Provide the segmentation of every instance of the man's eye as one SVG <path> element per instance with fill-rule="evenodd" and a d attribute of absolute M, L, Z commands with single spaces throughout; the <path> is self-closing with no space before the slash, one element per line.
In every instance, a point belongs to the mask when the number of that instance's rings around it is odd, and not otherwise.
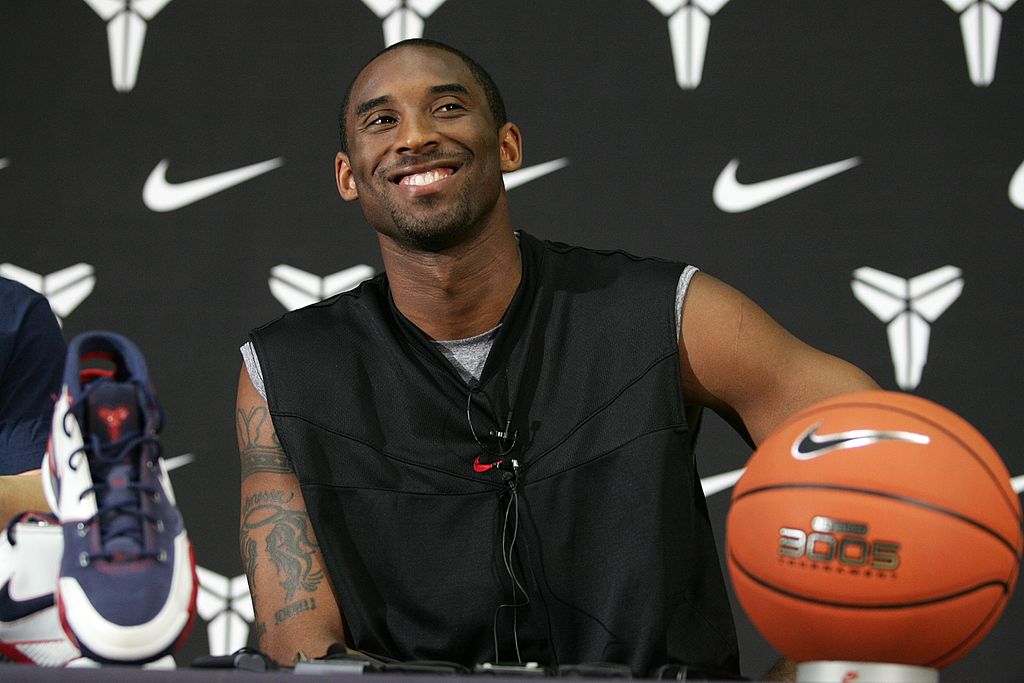
<path fill-rule="evenodd" d="M 444 112 L 448 112 L 462 110 L 465 108 L 458 103 L 454 102 L 448 102 L 442 104 L 438 107 L 438 111 Z"/>
<path fill-rule="evenodd" d="M 368 123 L 369 126 L 380 125 L 385 125 L 390 124 L 395 122 L 397 120 L 395 118 L 389 115 L 382 115 L 372 119 Z"/>

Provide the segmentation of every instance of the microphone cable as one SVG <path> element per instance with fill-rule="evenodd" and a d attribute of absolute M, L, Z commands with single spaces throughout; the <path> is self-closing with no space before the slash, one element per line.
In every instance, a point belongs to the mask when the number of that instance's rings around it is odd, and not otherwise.
<path fill-rule="evenodd" d="M 530 597 L 515 573 L 514 556 L 519 527 L 519 495 L 517 489 L 518 463 L 513 459 L 511 472 L 504 472 L 510 496 L 505 510 L 502 532 L 502 560 L 511 582 L 513 595 L 512 602 L 499 604 L 495 611 L 493 621 L 493 633 L 496 662 L 501 661 L 498 643 L 498 619 L 502 609 L 512 608 L 513 638 L 517 663 L 523 663 L 518 640 L 518 609 L 530 605 Z M 511 537 L 509 540 L 509 521 L 514 510 L 514 515 L 511 531 Z M 522 601 L 518 598 L 521 593 Z"/>

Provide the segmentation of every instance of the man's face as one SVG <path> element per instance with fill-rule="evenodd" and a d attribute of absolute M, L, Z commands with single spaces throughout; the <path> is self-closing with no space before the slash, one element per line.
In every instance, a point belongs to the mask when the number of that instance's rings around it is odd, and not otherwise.
<path fill-rule="evenodd" d="M 346 114 L 349 152 L 337 154 L 336 173 L 340 194 L 347 200 L 359 199 L 368 222 L 379 232 L 405 246 L 435 250 L 451 246 L 483 226 L 496 210 L 504 210 L 501 172 L 517 169 L 522 155 L 518 130 L 511 123 L 498 128 L 492 118 L 485 92 L 460 58 L 444 50 L 412 45 L 383 54 L 364 69 L 355 81 Z"/>

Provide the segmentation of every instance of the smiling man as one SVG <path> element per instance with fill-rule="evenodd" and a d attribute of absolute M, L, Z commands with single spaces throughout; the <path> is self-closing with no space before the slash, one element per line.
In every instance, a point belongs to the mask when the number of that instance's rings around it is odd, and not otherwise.
<path fill-rule="evenodd" d="M 645 676 L 667 663 L 689 663 L 721 674 L 738 673 L 736 636 L 692 449 L 694 429 L 685 416 L 708 406 L 755 444 L 795 411 L 834 394 L 878 387 L 858 369 L 795 340 L 741 293 L 685 264 L 545 242 L 513 229 L 501 176 L 522 164 L 522 139 L 489 75 L 471 59 L 448 46 L 420 40 L 398 43 L 372 59 L 353 81 L 341 111 L 341 149 L 335 164 L 341 197 L 358 202 L 379 240 L 386 272 L 354 290 L 292 313 L 252 331 L 238 387 L 237 422 L 242 464 L 241 549 L 252 591 L 260 646 L 281 663 L 321 655 L 334 644 L 395 660 L 449 660 L 469 666 L 484 661 L 535 661 L 547 666 L 612 661 Z"/>

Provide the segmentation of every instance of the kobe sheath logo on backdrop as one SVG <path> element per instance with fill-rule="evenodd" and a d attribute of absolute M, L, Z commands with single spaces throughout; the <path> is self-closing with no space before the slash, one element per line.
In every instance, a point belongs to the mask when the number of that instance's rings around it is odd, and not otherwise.
<path fill-rule="evenodd" d="M 959 14 L 963 46 L 969 76 L 973 84 L 980 87 L 986 87 L 994 81 L 1001 34 L 1002 22 L 1001 12 L 1005 12 L 1016 3 L 1016 0 L 943 0 L 947 5 Z"/>
<path fill-rule="evenodd" d="M 1016 170 L 1011 179 L 1008 189 L 1008 195 L 1012 204 L 1019 209 L 1024 210 L 1024 162 Z"/>
<path fill-rule="evenodd" d="M 228 577 L 198 565 L 196 571 L 199 582 L 196 604 L 197 613 L 207 624 L 207 633 L 209 654 L 217 656 L 230 654 L 245 646 L 249 638 L 250 626 L 255 617 L 246 575 Z"/>
<path fill-rule="evenodd" d="M 701 83 L 710 29 L 710 17 L 714 16 L 730 0 L 648 0 L 655 8 L 668 18 L 669 35 L 677 83 L 681 88 L 689 90 L 697 88 Z"/>
<path fill-rule="evenodd" d="M 147 21 L 151 20 L 172 0 L 84 0 L 107 24 L 108 49 L 113 87 L 119 92 L 129 92 L 135 87 L 147 29 Z"/>
<path fill-rule="evenodd" d="M 959 267 L 948 265 L 908 279 L 868 267 L 859 268 L 854 271 L 851 286 L 855 297 L 885 324 L 898 386 L 905 391 L 913 390 L 920 384 L 929 349 L 931 323 L 938 319 L 961 295 L 964 284 Z"/>
<path fill-rule="evenodd" d="M 45 296 L 60 324 L 92 293 L 96 283 L 93 266 L 85 263 L 79 263 L 46 275 L 33 272 L 11 263 L 2 263 L 0 267 L 0 276 L 16 281 Z"/>
<path fill-rule="evenodd" d="M 422 38 L 426 19 L 447 0 L 363 0 L 364 4 L 379 18 L 383 20 L 383 28 L 385 47 L 407 39 Z"/>

